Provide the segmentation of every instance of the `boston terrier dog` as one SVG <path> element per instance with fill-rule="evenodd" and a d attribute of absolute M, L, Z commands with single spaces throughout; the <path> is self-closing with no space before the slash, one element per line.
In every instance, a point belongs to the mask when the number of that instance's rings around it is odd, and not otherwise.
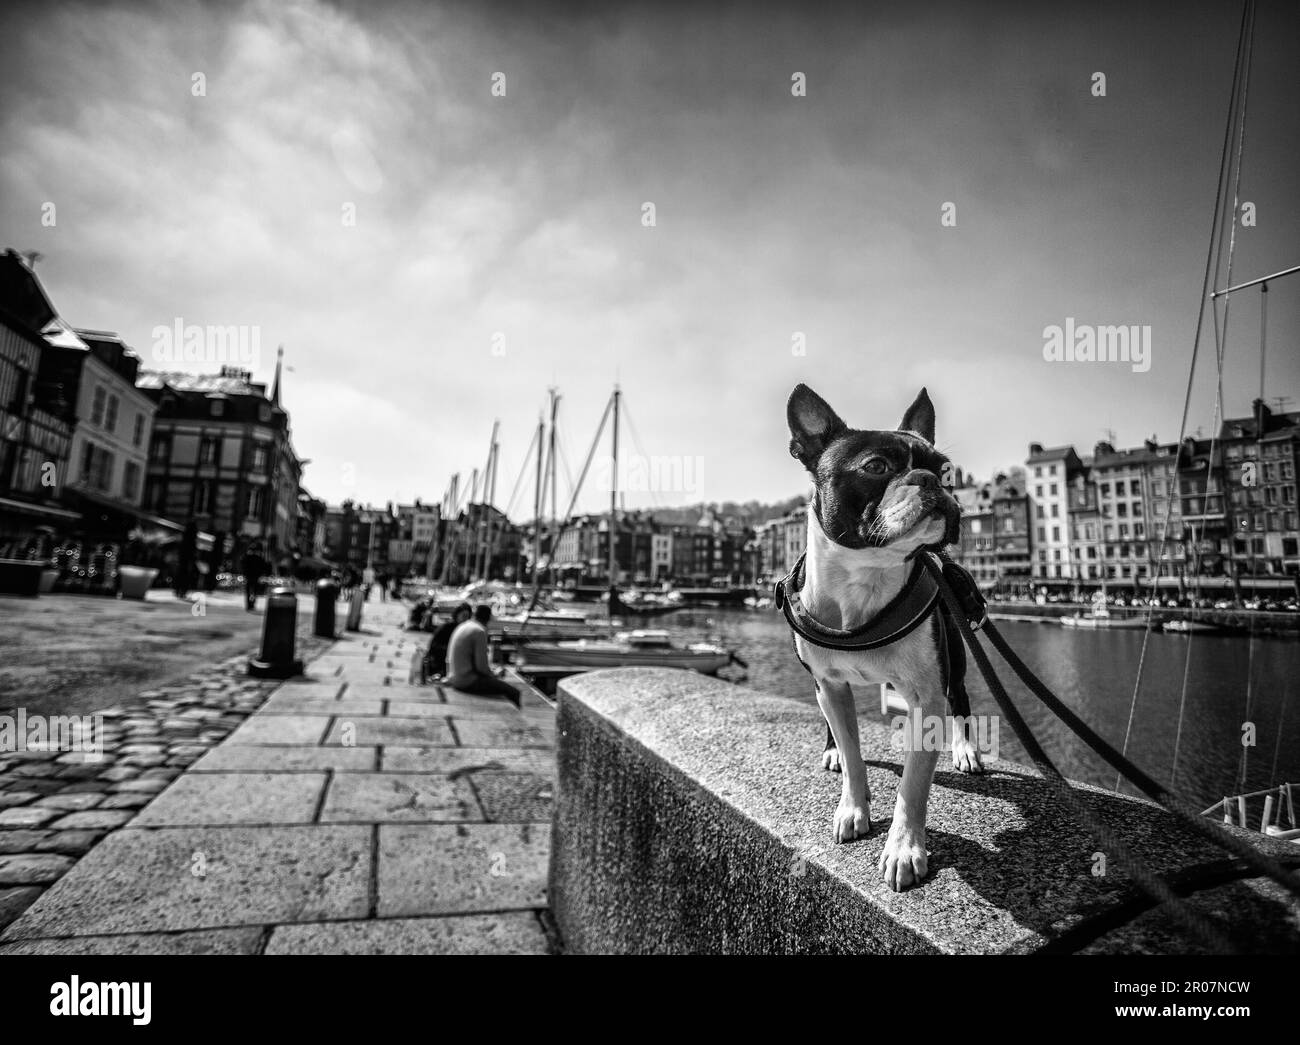
<path fill-rule="evenodd" d="M 897 431 L 852 430 L 813 390 L 800 383 L 789 398 L 790 453 L 806 467 L 815 485 L 808 512 L 806 554 L 778 589 L 778 599 L 793 629 L 796 655 L 815 679 L 817 700 L 829 727 L 823 767 L 842 772 L 842 793 L 832 822 L 835 841 L 848 842 L 870 833 L 870 791 L 861 754 L 852 686 L 891 683 L 906 700 L 913 715 L 946 716 L 949 701 L 956 715 L 969 716 L 960 638 L 948 627 L 936 587 L 916 557 L 959 539 L 960 506 L 942 483 L 952 465 L 934 446 L 935 412 L 924 388 L 907 411 Z M 927 875 L 926 808 L 938 751 L 910 749 L 908 745 L 891 825 L 879 864 L 889 888 L 904 891 Z M 978 753 L 965 730 L 952 738 L 953 765 L 965 772 L 982 772 Z"/>

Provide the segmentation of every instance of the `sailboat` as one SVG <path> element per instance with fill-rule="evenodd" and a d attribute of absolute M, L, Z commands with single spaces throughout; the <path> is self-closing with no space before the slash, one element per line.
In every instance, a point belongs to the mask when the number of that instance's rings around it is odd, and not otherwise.
<path fill-rule="evenodd" d="M 735 653 L 715 644 L 704 642 L 676 645 L 667 631 L 636 629 L 614 633 L 611 638 L 548 642 L 528 642 L 520 647 L 521 664 L 518 669 L 527 676 L 531 666 L 545 667 L 553 677 L 556 669 L 571 669 L 575 673 L 599 667 L 656 666 L 687 669 L 710 675 L 734 662 L 744 666 L 744 662 Z M 617 556 L 617 519 L 620 388 L 616 385 L 603 415 L 587 460 L 589 464 L 607 420 L 612 417 L 612 444 L 611 495 L 608 534 L 608 561 L 609 579 L 607 609 L 611 631 L 616 617 L 628 615 L 629 607 L 619 598 Z M 585 464 L 578 485 L 588 470 Z M 662 609 L 647 607 L 647 613 Z"/>

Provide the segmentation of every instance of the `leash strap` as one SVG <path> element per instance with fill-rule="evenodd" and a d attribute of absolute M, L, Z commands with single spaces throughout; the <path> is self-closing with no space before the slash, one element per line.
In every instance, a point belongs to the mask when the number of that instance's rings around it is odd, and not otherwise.
<path fill-rule="evenodd" d="M 969 625 L 960 630 L 1002 714 L 1008 721 L 1035 765 L 1063 802 L 1103 848 L 1115 854 L 1139 887 L 1166 908 L 1171 917 L 1218 953 L 1237 953 L 1217 925 L 1205 916 L 1186 907 L 1165 882 L 1149 872 L 1121 841 L 1084 804 L 1066 779 L 1050 760 L 1011 701 Z M 939 583 L 941 595 L 951 611 L 965 619 L 961 605 L 942 577 L 942 568 L 924 559 Z"/>
<path fill-rule="evenodd" d="M 1195 832 L 1244 861 L 1294 894 L 1300 895 L 1300 881 L 1280 863 L 1224 829 L 1219 823 L 1201 815 L 1184 800 L 1165 789 L 1119 752 L 1068 708 L 1021 660 L 991 621 L 985 629 L 989 639 L 1023 683 L 1087 745 L 1134 784 L 1144 795 L 1170 812 Z"/>

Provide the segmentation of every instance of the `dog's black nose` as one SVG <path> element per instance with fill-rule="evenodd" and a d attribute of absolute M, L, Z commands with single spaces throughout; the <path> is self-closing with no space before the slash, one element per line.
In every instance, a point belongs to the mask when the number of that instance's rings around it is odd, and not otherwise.
<path fill-rule="evenodd" d="M 939 479 L 933 472 L 923 469 L 915 468 L 908 472 L 902 479 L 903 485 L 913 485 L 925 489 L 939 489 Z"/>

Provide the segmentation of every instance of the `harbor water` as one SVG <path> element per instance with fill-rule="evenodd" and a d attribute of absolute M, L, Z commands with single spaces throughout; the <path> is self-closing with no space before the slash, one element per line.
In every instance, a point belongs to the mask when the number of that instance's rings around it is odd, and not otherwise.
<path fill-rule="evenodd" d="M 1203 808 L 1223 798 L 1290 780 L 1300 790 L 1300 645 L 1296 638 L 1151 633 L 1136 702 L 1132 699 L 1145 632 L 1138 630 L 1080 630 L 1055 623 L 998 622 L 999 629 L 1030 668 L 1086 722 L 1119 749 L 1128 731 L 1127 754 L 1161 784 L 1170 785 L 1177 737 L 1177 771 L 1172 790 Z M 682 641 L 697 641 L 702 634 L 736 650 L 749 666 L 747 672 L 733 667 L 724 675 L 756 689 L 816 704 L 811 678 L 794 657 L 790 633 L 781 615 L 773 610 L 689 609 L 647 625 L 665 627 Z M 984 642 L 1012 698 L 1053 761 L 1067 777 L 1113 789 L 1117 775 L 1019 685 L 988 642 Z M 972 661 L 966 673 L 974 714 L 996 715 L 997 707 Z M 1009 726 L 999 722 L 1000 756 L 1014 762 L 1030 764 Z M 862 718 L 880 719 L 878 689 L 859 693 L 858 706 Z M 1250 806 L 1256 823 L 1262 807 L 1258 798 Z M 1134 793 L 1127 781 L 1121 790 Z"/>

